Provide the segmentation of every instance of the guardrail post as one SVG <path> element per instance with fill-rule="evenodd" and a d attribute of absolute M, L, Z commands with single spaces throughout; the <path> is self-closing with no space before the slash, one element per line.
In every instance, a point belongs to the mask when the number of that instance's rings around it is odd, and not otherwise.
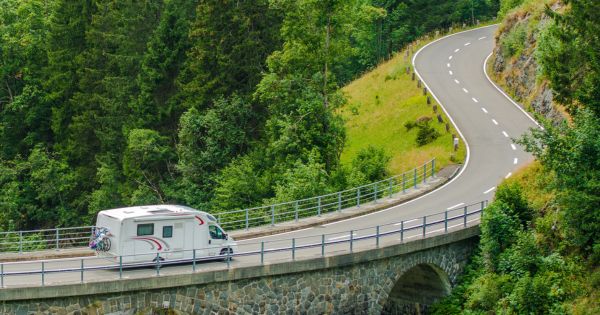
<path fill-rule="evenodd" d="M 0 263 L 0 288 L 3 288 L 4 286 L 4 264 Z"/>
<path fill-rule="evenodd" d="M 427 175 L 426 177 L 427 168 L 427 164 L 424 164 L 423 167 L 423 183 L 426 183 L 426 179 Z"/>
<path fill-rule="evenodd" d="M 317 200 L 318 202 L 318 207 L 317 207 L 318 209 L 317 216 L 319 216 L 320 218 L 321 214 L 321 196 L 318 196 Z"/>
<path fill-rule="evenodd" d="M 41 263 L 41 283 L 42 281 L 41 285 L 44 286 L 45 286 L 45 263 L 43 260 Z"/>
<path fill-rule="evenodd" d="M 192 263 L 192 269 L 194 273 L 196 269 L 196 249 L 193 249 L 192 261 L 193 265 Z"/>
<path fill-rule="evenodd" d="M 342 202 L 341 197 L 341 192 L 338 192 L 338 209 L 337 209 L 339 213 L 341 210 L 342 203 L 341 200 Z"/>
<path fill-rule="evenodd" d="M 444 226 L 445 233 L 449 232 L 448 231 L 448 211 L 445 211 Z"/>
<path fill-rule="evenodd" d="M 292 238 L 292 260 L 295 261 L 295 238 Z"/>
<path fill-rule="evenodd" d="M 423 229 L 422 234 L 423 232 L 423 238 L 425 238 L 426 234 L 426 216 L 423 216 Z"/>
<path fill-rule="evenodd" d="M 392 198 L 393 190 L 393 180 L 391 177 L 389 180 L 389 198 Z"/>
<path fill-rule="evenodd" d="M 274 226 L 275 222 L 275 205 L 272 205 L 271 208 L 271 225 Z"/>
<path fill-rule="evenodd" d="M 400 234 L 400 239 L 401 243 L 403 243 L 404 229 L 404 222 L 402 219 L 401 223 Z"/>
<path fill-rule="evenodd" d="M 122 255 L 120 255 L 119 258 L 119 279 L 122 279 L 122 270 L 123 272 L 122 265 Z"/>
<path fill-rule="evenodd" d="M 380 227 L 378 224 L 376 227 L 376 248 L 379 248 L 379 243 L 380 239 L 379 241 L 380 233 Z"/>
<path fill-rule="evenodd" d="M 247 231 L 249 228 L 249 209 L 245 209 L 245 227 Z"/>
<path fill-rule="evenodd" d="M 359 207 L 360 207 L 360 187 L 357 188 L 356 206 Z"/>
<path fill-rule="evenodd" d="M 414 171 L 414 187 L 416 190 L 417 186 L 417 168 L 415 168 Z"/>
<path fill-rule="evenodd" d="M 23 251 L 23 232 L 21 231 L 19 231 L 19 253 L 21 254 Z"/>
<path fill-rule="evenodd" d="M 295 217 L 295 221 L 298 222 L 299 215 L 298 206 L 298 201 L 295 201 L 294 204 Z"/>
<path fill-rule="evenodd" d="M 353 252 L 353 230 L 350 230 L 350 252 Z"/>
<path fill-rule="evenodd" d="M 156 255 L 156 260 L 155 258 L 156 264 L 156 275 L 159 276 L 160 274 L 160 257 L 158 252 Z"/>
<path fill-rule="evenodd" d="M 431 177 L 434 177 L 435 175 L 435 159 L 432 159 L 431 166 Z"/>
<path fill-rule="evenodd" d="M 227 268 L 228 269 L 230 269 L 231 259 L 231 249 L 229 245 L 228 245 L 226 254 Z"/>
<path fill-rule="evenodd" d="M 261 250 L 260 254 L 261 260 L 260 258 L 261 262 L 261 265 L 264 265 L 264 241 L 262 241 L 261 244 Z"/>
<path fill-rule="evenodd" d="M 402 176 L 403 177 L 402 184 L 402 188 L 404 195 L 406 192 L 406 173 L 403 173 Z"/>
<path fill-rule="evenodd" d="M 479 211 L 483 212 L 485 206 L 484 205 L 485 201 L 481 201 L 481 210 Z"/>
<path fill-rule="evenodd" d="M 80 282 L 83 283 L 84 281 L 84 261 L 82 257 L 80 266 Z"/>
<path fill-rule="evenodd" d="M 56 246 L 55 246 L 56 248 L 54 249 L 59 250 L 59 230 L 58 228 L 54 231 L 56 231 L 55 236 Z"/>
<path fill-rule="evenodd" d="M 323 257 L 325 253 L 325 236 L 326 235 L 322 234 L 321 241 L 321 256 Z"/>
<path fill-rule="evenodd" d="M 467 225 L 467 206 L 465 206 L 464 209 L 463 220 L 464 218 L 464 227 L 468 226 Z"/>
<path fill-rule="evenodd" d="M 374 203 L 377 203 L 377 198 L 378 188 L 378 184 L 377 181 L 374 185 Z"/>

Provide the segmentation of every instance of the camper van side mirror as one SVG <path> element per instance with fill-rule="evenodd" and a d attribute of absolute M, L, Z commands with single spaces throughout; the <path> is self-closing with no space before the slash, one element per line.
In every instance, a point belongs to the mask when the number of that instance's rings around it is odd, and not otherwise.
<path fill-rule="evenodd" d="M 225 233 L 224 235 L 224 239 L 227 240 L 228 240 L 228 234 Z"/>

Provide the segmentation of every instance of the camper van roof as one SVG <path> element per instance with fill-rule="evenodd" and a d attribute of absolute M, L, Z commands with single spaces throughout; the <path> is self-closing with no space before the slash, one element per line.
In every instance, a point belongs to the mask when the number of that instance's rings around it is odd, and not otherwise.
<path fill-rule="evenodd" d="M 100 213 L 121 220 L 127 218 L 131 218 L 151 216 L 162 215 L 174 215 L 172 216 L 189 215 L 198 214 L 200 211 L 194 209 L 189 207 L 177 205 L 148 205 L 146 206 L 140 206 L 121 208 L 106 210 L 101 211 Z"/>

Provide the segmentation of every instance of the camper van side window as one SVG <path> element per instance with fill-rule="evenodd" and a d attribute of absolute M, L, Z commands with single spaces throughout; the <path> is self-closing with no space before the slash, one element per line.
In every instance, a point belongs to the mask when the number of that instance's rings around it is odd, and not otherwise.
<path fill-rule="evenodd" d="M 163 226 L 163 238 L 171 238 L 173 234 L 173 226 Z"/>
<path fill-rule="evenodd" d="M 154 224 L 152 223 L 148 224 L 138 224 L 137 227 L 137 236 L 141 236 L 152 235 L 154 234 Z"/>

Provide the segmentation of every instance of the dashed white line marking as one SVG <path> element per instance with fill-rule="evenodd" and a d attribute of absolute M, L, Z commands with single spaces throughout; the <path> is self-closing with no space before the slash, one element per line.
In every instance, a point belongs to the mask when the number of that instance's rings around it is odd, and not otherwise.
<path fill-rule="evenodd" d="M 450 68 L 451 66 L 451 64 L 449 63 L 447 63 L 447 67 Z"/>
<path fill-rule="evenodd" d="M 515 144 L 512 144 L 511 142 L 511 146 L 512 150 L 516 150 L 516 148 Z"/>
<path fill-rule="evenodd" d="M 404 221 L 404 224 L 410 223 L 419 220 L 417 219 L 410 219 L 412 220 Z M 403 223 L 396 223 L 394 224 L 395 226 L 399 226 Z"/>
<path fill-rule="evenodd" d="M 498 122 L 494 119 L 492 119 L 492 122 L 496 125 L 498 125 Z"/>
<path fill-rule="evenodd" d="M 457 48 L 457 49 L 454 50 L 455 53 L 459 52 L 461 50 Z"/>
<path fill-rule="evenodd" d="M 453 56 L 451 54 L 448 59 L 451 60 L 452 60 Z"/>
<path fill-rule="evenodd" d="M 346 234 L 348 235 L 344 235 L 336 237 L 329 238 L 328 240 L 336 240 L 340 239 L 349 238 L 350 236 L 350 234 Z M 353 233 L 353 237 L 359 236 L 358 235 L 357 233 Z"/>
<path fill-rule="evenodd" d="M 510 136 L 504 131 L 502 131 L 502 134 L 507 138 Z"/>
<path fill-rule="evenodd" d="M 518 162 L 518 158 L 514 158 L 513 163 L 514 164 L 516 165 Z"/>
<path fill-rule="evenodd" d="M 468 42 L 463 45 L 466 46 L 467 46 L 471 44 L 472 43 Z"/>
<path fill-rule="evenodd" d="M 449 210 L 450 210 L 461 206 L 465 204 L 464 203 L 461 203 L 457 204 L 446 209 Z"/>
<path fill-rule="evenodd" d="M 451 75 L 453 75 L 453 71 L 450 70 L 449 73 Z"/>
<path fill-rule="evenodd" d="M 481 107 L 482 111 L 487 114 L 489 112 L 483 107 Z"/>
<path fill-rule="evenodd" d="M 512 174 L 510 171 L 505 177 L 505 179 L 508 179 Z"/>
<path fill-rule="evenodd" d="M 478 103 L 478 100 L 477 99 L 473 97 L 472 100 L 476 103 Z"/>
<path fill-rule="evenodd" d="M 483 194 L 487 194 L 494 190 L 495 190 L 496 187 L 494 187 L 496 186 L 492 187 L 489 189 L 483 192 Z"/>
<path fill-rule="evenodd" d="M 464 88 L 461 89 L 466 93 L 468 93 L 468 90 Z"/>
<path fill-rule="evenodd" d="M 482 37 L 481 37 L 477 40 L 482 40 L 486 38 L 486 36 Z"/>
<path fill-rule="evenodd" d="M 454 81 L 456 84 L 460 84 L 460 82 L 456 79 L 454 79 Z"/>

